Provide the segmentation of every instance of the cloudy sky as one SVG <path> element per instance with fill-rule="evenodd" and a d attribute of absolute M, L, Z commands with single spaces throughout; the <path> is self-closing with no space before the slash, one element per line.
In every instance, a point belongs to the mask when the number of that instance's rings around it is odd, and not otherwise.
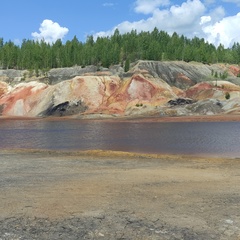
<path fill-rule="evenodd" d="M 202 38 L 211 43 L 217 46 L 221 43 L 226 47 L 231 47 L 234 42 L 240 42 L 240 0 L 90 0 L 86 1 L 74 0 L 61 1 L 47 0 L 10 0 L 1 2 L 0 25 L 0 36 L 6 41 L 11 40 L 18 44 L 24 39 L 44 39 L 48 42 L 53 42 L 61 38 L 63 41 L 70 40 L 76 35 L 80 41 L 85 41 L 87 35 L 94 35 L 94 37 L 111 35 L 117 27 L 122 34 L 136 28 L 137 31 L 152 31 L 154 27 L 169 33 L 177 32 L 191 38 L 195 36 Z"/>

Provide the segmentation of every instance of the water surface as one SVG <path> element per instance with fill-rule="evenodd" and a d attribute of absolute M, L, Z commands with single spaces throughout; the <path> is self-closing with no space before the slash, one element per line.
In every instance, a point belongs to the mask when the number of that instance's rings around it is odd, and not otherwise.
<path fill-rule="evenodd" d="M 92 150 L 97 149 L 146 153 L 175 154 L 206 155 L 230 157 L 240 157 L 240 122 L 174 122 L 174 123 L 130 121 L 124 122 L 111 121 L 79 120 L 58 120 L 54 121 L 46 120 L 8 120 L 0 119 L 0 149 L 38 149 L 61 150 Z"/>

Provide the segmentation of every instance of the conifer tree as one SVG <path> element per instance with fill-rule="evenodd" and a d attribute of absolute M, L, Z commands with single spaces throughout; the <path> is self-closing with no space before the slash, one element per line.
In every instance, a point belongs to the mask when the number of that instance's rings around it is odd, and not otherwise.
<path fill-rule="evenodd" d="M 178 35 L 176 32 L 171 35 L 164 31 L 160 30 L 155 27 L 152 32 L 143 32 L 138 33 L 135 29 L 128 33 L 120 34 L 120 30 L 116 29 L 111 37 L 99 37 L 95 40 L 93 36 L 88 36 L 85 42 L 80 42 L 76 36 L 71 40 L 63 42 L 59 39 L 53 44 L 46 43 L 44 40 L 38 41 L 24 39 L 20 45 L 15 45 L 12 41 L 4 42 L 3 38 L 0 38 L 0 68 L 5 69 L 9 68 L 22 69 L 37 69 L 46 71 L 46 69 L 61 67 L 69 67 L 77 65 L 84 66 L 93 64 L 99 66 L 108 67 L 111 65 L 120 64 L 128 70 L 128 63 L 140 60 L 151 60 L 164 61 L 168 60 L 195 61 L 205 63 L 215 63 L 219 62 L 240 64 L 240 44 L 235 42 L 231 48 L 225 48 L 221 43 L 217 48 L 212 44 L 210 44 L 203 39 L 196 37 L 189 39 L 183 36 Z"/>

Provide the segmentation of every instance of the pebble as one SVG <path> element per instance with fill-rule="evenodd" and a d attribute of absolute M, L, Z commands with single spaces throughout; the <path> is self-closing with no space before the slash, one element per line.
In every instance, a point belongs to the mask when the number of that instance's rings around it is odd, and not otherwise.
<path fill-rule="evenodd" d="M 215 232 L 211 230 L 207 232 L 197 232 L 189 228 L 181 228 L 174 227 L 163 222 L 159 219 L 156 224 L 146 219 L 140 219 L 134 215 L 126 217 L 126 213 L 122 214 L 114 215 L 107 215 L 103 218 L 85 217 L 75 217 L 70 219 L 66 219 L 51 221 L 47 219 L 36 218 L 32 219 L 23 217 L 19 218 L 4 219 L 0 221 L 0 240 L 23 240 L 41 239 L 62 240 L 69 239 L 73 240 L 86 239 L 106 239 L 110 240 L 121 239 L 136 239 L 143 240 L 153 239 L 176 240 L 189 239 L 200 240 L 204 239 L 235 240 L 236 236 L 240 234 L 238 228 L 232 225 L 230 220 L 228 225 L 219 226 L 220 231 Z M 102 230 L 98 230 L 100 226 Z"/>
<path fill-rule="evenodd" d="M 233 224 L 233 221 L 229 219 L 228 219 L 224 221 L 228 224 Z"/>

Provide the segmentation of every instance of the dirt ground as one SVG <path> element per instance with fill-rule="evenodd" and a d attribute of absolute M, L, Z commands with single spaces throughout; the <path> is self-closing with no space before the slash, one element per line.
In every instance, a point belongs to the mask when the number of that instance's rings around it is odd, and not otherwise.
<path fill-rule="evenodd" d="M 63 152 L 35 151 L 0 151 L 0 240 L 61 239 L 172 239 L 216 239 L 221 240 L 240 239 L 240 159 L 223 159 L 151 155 L 140 155 L 136 154 L 98 151 L 73 153 Z"/>

